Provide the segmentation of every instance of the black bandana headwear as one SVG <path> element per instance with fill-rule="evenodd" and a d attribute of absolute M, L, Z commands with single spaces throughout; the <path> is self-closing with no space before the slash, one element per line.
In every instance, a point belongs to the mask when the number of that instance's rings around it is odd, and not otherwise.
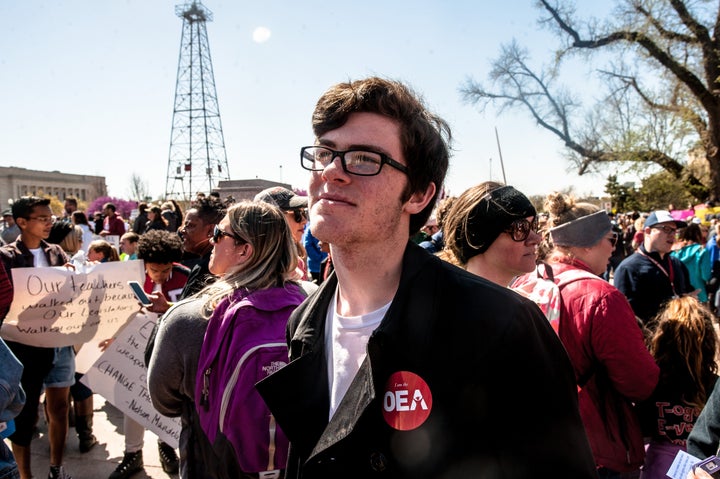
<path fill-rule="evenodd" d="M 500 234 L 506 230 L 516 220 L 536 216 L 537 212 L 535 208 L 526 196 L 511 186 L 504 186 L 490 192 L 483 196 L 462 225 L 455 232 L 456 243 L 460 249 L 461 255 L 460 259 L 464 264 L 472 257 L 485 252 Z"/>

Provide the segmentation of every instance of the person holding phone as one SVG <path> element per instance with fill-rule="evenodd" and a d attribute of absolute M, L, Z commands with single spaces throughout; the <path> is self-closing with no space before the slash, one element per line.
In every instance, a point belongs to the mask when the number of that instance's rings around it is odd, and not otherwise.
<path fill-rule="evenodd" d="M 650 437 L 641 479 L 664 479 L 678 451 L 685 451 L 688 438 L 694 428 L 698 417 L 705 406 L 718 378 L 715 359 L 718 349 L 718 339 L 713 326 L 714 318 L 708 307 L 692 296 L 684 296 L 670 300 L 655 319 L 656 326 L 649 344 L 651 353 L 660 368 L 660 381 L 650 398 L 637 405 L 645 437 Z"/>
<path fill-rule="evenodd" d="M 209 442 L 199 420 L 209 414 L 208 409 L 196 405 L 197 373 L 200 361 L 209 359 L 201 355 L 204 341 L 212 342 L 211 351 L 220 357 L 210 371 L 233 369 L 238 362 L 233 356 L 245 342 L 252 342 L 264 337 L 264 341 L 284 343 L 286 321 L 293 309 L 303 301 L 305 294 L 293 279 L 297 261 L 297 252 L 291 232 L 282 212 L 274 205 L 259 201 L 245 201 L 232 206 L 213 231 L 209 271 L 220 278 L 192 297 L 173 306 L 165 315 L 159 327 L 148 370 L 148 385 L 153 404 L 160 413 L 172 417 L 181 417 L 182 425 L 180 441 L 180 476 L 187 479 L 246 477 L 240 469 L 237 458 L 231 449 L 220 449 L 216 441 Z M 222 385 L 220 378 L 207 374 L 208 387 Z M 230 401 L 228 416 L 247 406 Z M 235 429 L 252 428 L 249 424 L 229 420 L 230 427 Z M 210 395 L 209 411 L 218 411 L 210 406 L 220 403 L 220 395 Z M 249 325 L 253 325 L 253 335 L 232 334 L 243 327 L 246 332 Z M 276 455 L 284 457 L 285 451 L 278 440 Z M 235 450 L 238 456 L 251 451 Z M 258 417 L 257 422 L 266 421 L 268 417 Z M 278 461 L 277 466 L 284 469 L 285 464 Z M 226 429 L 226 436 L 234 435 Z"/>
<path fill-rule="evenodd" d="M 143 260 L 145 265 L 145 279 L 142 290 L 148 295 L 154 292 L 160 293 L 171 301 L 177 301 L 188 278 L 189 270 L 179 263 L 182 256 L 182 243 L 177 234 L 162 230 L 151 230 L 143 234 L 138 241 L 137 251 L 138 259 Z M 124 427 L 125 449 L 123 458 L 121 462 L 109 477 L 109 479 L 127 479 L 144 468 L 142 453 L 145 429 L 142 425 L 124 415 L 123 423 Z M 159 456 L 163 470 L 169 474 L 177 473 L 179 466 L 178 458 L 175 451 L 170 445 L 158 440 L 158 448 Z"/>

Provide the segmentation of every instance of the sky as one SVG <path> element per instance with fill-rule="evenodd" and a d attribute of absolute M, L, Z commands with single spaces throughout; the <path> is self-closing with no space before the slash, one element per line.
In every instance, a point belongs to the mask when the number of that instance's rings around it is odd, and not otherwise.
<path fill-rule="evenodd" d="M 571 188 L 579 196 L 602 196 L 607 174 L 579 177 L 564 158 L 562 142 L 538 126 L 523 112 L 480 111 L 463 100 L 460 89 L 469 77 L 484 82 L 501 46 L 515 39 L 530 49 L 536 62 L 550 58 L 557 42 L 536 23 L 541 13 L 531 0 L 484 1 L 468 0 L 367 0 L 363 1 L 271 0 L 250 2 L 234 0 L 204 0 L 203 5 L 213 12 L 214 20 L 206 24 L 231 179 L 263 178 L 306 189 L 309 174 L 300 167 L 299 148 L 314 141 L 309 121 L 318 96 L 335 83 L 376 75 L 403 81 L 422 95 L 429 108 L 449 122 L 453 132 L 453 151 L 445 188 L 454 196 L 482 181 L 503 179 L 495 132 L 497 128 L 507 182 L 530 196 Z M 46 171 L 105 176 L 110 196 L 129 198 L 133 173 L 146 180 L 153 199 L 164 195 L 182 22 L 175 14 L 175 2 L 163 0 L 0 0 L 0 87 L 3 113 L 0 117 L 0 166 L 16 166 Z M 588 87 L 581 73 L 572 79 L 574 88 Z"/>

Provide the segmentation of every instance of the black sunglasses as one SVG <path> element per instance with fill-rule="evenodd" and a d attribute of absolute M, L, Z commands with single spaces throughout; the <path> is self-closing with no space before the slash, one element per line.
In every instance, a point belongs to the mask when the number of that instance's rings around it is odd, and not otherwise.
<path fill-rule="evenodd" d="M 307 210 L 305 209 L 293 209 L 285 212 L 289 213 L 293 213 L 295 222 L 300 223 L 304 222 L 302 221 L 307 221 L 308 217 Z"/>
<path fill-rule="evenodd" d="M 218 243 L 221 237 L 229 237 L 235 240 L 236 243 L 245 243 L 245 241 L 240 238 L 232 233 L 228 233 L 224 231 L 216 224 L 213 231 L 212 239 L 214 243 Z"/>
<path fill-rule="evenodd" d="M 505 231 L 508 233 L 515 242 L 524 242 L 528 237 L 531 231 L 537 233 L 539 225 L 537 215 L 531 222 L 524 218 L 513 221 Z"/>

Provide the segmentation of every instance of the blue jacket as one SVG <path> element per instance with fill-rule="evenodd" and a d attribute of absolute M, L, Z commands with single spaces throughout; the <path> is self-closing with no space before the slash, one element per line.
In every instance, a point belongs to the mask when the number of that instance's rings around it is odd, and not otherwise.
<path fill-rule="evenodd" d="M 690 283 L 692 284 L 694 290 L 699 290 L 698 299 L 701 302 L 707 302 L 708 298 L 706 284 L 710 279 L 712 275 L 712 264 L 710 260 L 710 254 L 701 244 L 691 244 L 671 253 L 675 257 L 681 260 L 688 270 Z"/>
<path fill-rule="evenodd" d="M 319 244 L 319 240 L 313 236 L 309 227 L 306 228 L 302 238 L 303 244 L 307 254 L 307 267 L 309 272 L 314 273 L 319 273 L 321 270 L 321 263 L 327 256 L 326 252 L 321 251 Z"/>

